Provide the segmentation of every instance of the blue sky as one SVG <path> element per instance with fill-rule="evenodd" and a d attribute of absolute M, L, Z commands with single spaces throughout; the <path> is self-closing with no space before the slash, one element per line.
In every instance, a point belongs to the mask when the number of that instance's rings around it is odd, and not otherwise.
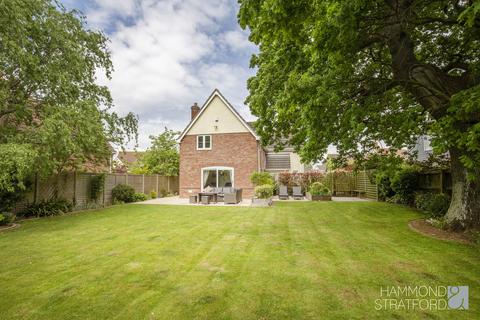
<path fill-rule="evenodd" d="M 69 9 L 80 9 L 86 16 L 89 27 L 103 30 L 111 40 L 110 47 L 115 70 L 110 81 L 99 72 L 98 82 L 107 85 L 112 93 L 116 111 L 122 114 L 131 111 L 139 115 L 139 149 L 145 149 L 149 144 L 149 135 L 161 133 L 165 126 L 177 130 L 182 130 L 189 121 L 191 105 L 195 102 L 202 104 L 214 89 L 218 88 L 246 119 L 252 119 L 248 109 L 243 103 L 247 95 L 246 80 L 255 73 L 249 67 L 250 56 L 257 51 L 256 47 L 248 41 L 248 32 L 244 31 L 238 26 L 236 16 L 239 8 L 236 0 L 60 0 Z"/>

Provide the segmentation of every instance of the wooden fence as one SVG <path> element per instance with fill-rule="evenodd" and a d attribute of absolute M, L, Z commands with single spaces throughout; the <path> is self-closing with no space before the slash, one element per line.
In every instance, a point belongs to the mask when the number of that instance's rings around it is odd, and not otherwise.
<path fill-rule="evenodd" d="M 334 195 L 357 195 L 371 199 L 378 200 L 378 189 L 377 185 L 373 182 L 371 180 L 368 172 L 364 171 L 357 172 L 333 172 L 326 175 L 323 183 L 330 187 L 331 190 Z"/>
<path fill-rule="evenodd" d="M 286 185 L 290 188 L 290 193 L 293 186 L 301 186 L 306 192 L 311 183 L 317 181 L 322 183 L 330 189 L 333 195 L 344 195 L 351 196 L 355 195 L 372 199 L 378 200 L 378 186 L 374 183 L 370 173 L 365 171 L 353 172 L 347 172 L 337 171 L 324 174 L 320 174 L 312 172 L 308 173 L 281 173 L 275 177 L 279 184 Z"/>
<path fill-rule="evenodd" d="M 419 190 L 437 193 L 451 193 L 452 185 L 452 180 L 450 172 L 443 170 L 432 170 L 434 171 L 420 173 L 418 177 L 418 186 Z"/>
<path fill-rule="evenodd" d="M 358 194 L 367 198 L 378 200 L 378 187 L 372 180 L 368 171 L 360 171 L 356 173 L 352 173 L 336 172 L 327 174 L 324 179 L 324 183 L 329 186 L 334 194 Z M 445 193 L 450 194 L 452 189 L 452 180 L 450 172 L 445 170 L 434 170 L 426 172 L 422 172 L 418 174 L 418 191 L 432 192 L 437 193 Z"/>
<path fill-rule="evenodd" d="M 150 175 L 118 174 L 106 173 L 104 187 L 101 195 L 96 201 L 91 198 L 91 183 L 92 177 L 99 174 L 89 173 L 67 173 L 53 176 L 45 180 L 35 179 L 33 184 L 22 203 L 18 204 L 16 210 L 20 210 L 28 203 L 36 203 L 43 200 L 47 200 L 56 197 L 66 199 L 74 203 L 76 209 L 82 209 L 87 208 L 93 203 L 96 205 L 108 205 L 112 204 L 112 189 L 119 184 L 126 184 L 132 186 L 136 192 L 146 193 L 148 196 L 151 191 L 155 191 L 159 197 L 166 194 L 177 194 L 179 190 L 179 181 L 178 176 L 166 177 L 168 176 Z"/>

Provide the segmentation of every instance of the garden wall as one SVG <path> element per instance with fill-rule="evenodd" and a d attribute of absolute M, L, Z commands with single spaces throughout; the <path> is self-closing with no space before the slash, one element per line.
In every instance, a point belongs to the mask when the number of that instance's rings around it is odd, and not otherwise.
<path fill-rule="evenodd" d="M 56 197 L 65 199 L 74 202 L 76 210 L 88 208 L 92 202 L 96 205 L 112 205 L 112 189 L 119 184 L 127 184 L 131 186 L 138 192 L 149 194 L 154 191 L 160 196 L 167 194 L 178 194 L 179 188 L 179 181 L 178 176 L 143 175 L 106 173 L 104 186 L 101 196 L 94 202 L 91 198 L 91 181 L 92 177 L 99 174 L 91 173 L 66 173 L 53 176 L 45 180 L 35 179 L 32 186 L 26 195 L 22 203 L 17 204 L 15 211 L 19 211 L 28 203 L 34 203 Z"/>

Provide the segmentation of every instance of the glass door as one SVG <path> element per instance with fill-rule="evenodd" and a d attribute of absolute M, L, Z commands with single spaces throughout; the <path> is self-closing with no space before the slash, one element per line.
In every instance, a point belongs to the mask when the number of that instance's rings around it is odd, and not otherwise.
<path fill-rule="evenodd" d="M 223 167 L 209 167 L 207 168 L 202 168 L 202 177 L 201 175 L 202 190 L 209 188 L 234 187 L 234 172 L 233 168 Z"/>

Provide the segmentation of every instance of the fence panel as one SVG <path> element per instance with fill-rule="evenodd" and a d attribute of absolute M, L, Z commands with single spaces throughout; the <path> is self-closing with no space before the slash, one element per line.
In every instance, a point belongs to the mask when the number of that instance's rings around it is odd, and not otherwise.
<path fill-rule="evenodd" d="M 138 193 L 142 193 L 144 192 L 143 187 L 143 175 L 138 175 L 128 174 L 127 180 L 128 182 L 126 183 L 130 185 L 136 190 L 134 191 Z"/>
<path fill-rule="evenodd" d="M 353 190 L 352 179 L 352 175 L 351 173 L 343 172 L 336 172 L 338 173 L 333 173 L 334 184 L 334 188 L 333 189 L 335 193 L 336 194 L 340 193 L 345 194 L 351 194 Z"/>
<path fill-rule="evenodd" d="M 113 174 L 107 174 L 105 178 L 104 192 L 104 204 L 108 205 L 112 204 L 113 201 L 112 196 L 112 189 L 118 184 L 117 181 L 117 175 Z"/>
<path fill-rule="evenodd" d="M 178 176 L 171 176 L 167 178 L 169 179 L 168 192 L 171 194 L 178 194 L 179 192 L 179 180 Z"/>
<path fill-rule="evenodd" d="M 378 200 L 378 186 L 370 180 L 370 178 L 368 172 L 364 171 L 360 171 L 356 173 L 355 179 L 354 190 L 355 192 L 360 194 L 361 195 L 363 194 L 366 198 Z"/>
<path fill-rule="evenodd" d="M 76 180 L 75 195 L 75 204 L 77 208 L 83 208 L 87 207 L 87 206 L 90 201 L 90 186 L 91 174 L 77 174 Z"/>
<path fill-rule="evenodd" d="M 66 174 L 55 175 L 43 180 L 41 179 L 32 179 L 31 187 L 26 193 L 24 198 L 21 202 L 17 203 L 14 209 L 15 212 L 21 211 L 29 203 L 33 203 L 58 197 L 63 198 L 76 204 L 75 209 L 86 209 L 91 201 L 91 177 L 97 174 L 91 173 L 64 173 Z M 157 191 L 158 195 L 177 194 L 179 189 L 179 178 L 153 175 L 138 175 L 114 174 L 106 173 L 103 194 L 102 193 L 95 203 L 108 205 L 112 204 L 112 189 L 119 184 L 127 184 L 132 186 L 136 192 L 145 192 L 148 196 L 151 191 Z"/>
<path fill-rule="evenodd" d="M 150 195 L 151 192 L 154 191 L 158 193 L 157 186 L 157 176 L 155 175 L 145 175 L 144 178 L 144 189 L 146 194 L 149 195 Z"/>
<path fill-rule="evenodd" d="M 158 191 L 160 196 L 164 196 L 167 192 L 168 194 L 169 185 L 169 181 L 168 177 L 163 176 L 159 176 L 158 179 L 158 187 L 157 187 L 159 191 Z"/>

